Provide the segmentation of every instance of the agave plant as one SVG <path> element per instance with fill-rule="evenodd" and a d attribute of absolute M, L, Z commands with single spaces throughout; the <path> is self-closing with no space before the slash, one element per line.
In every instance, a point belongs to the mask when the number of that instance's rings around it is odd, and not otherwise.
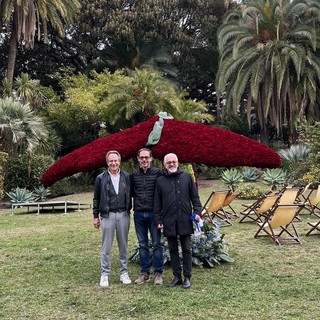
<path fill-rule="evenodd" d="M 263 182 L 270 186 L 272 190 L 277 190 L 278 185 L 279 186 L 283 186 L 286 184 L 289 177 L 288 173 L 287 171 L 280 168 L 275 168 L 277 169 L 267 169 L 262 176 Z"/>
<path fill-rule="evenodd" d="M 293 145 L 288 149 L 283 149 L 279 151 L 279 154 L 282 159 L 283 160 L 287 161 L 290 165 L 295 165 L 304 160 L 309 156 L 310 150 L 306 145 L 300 144 L 298 145 Z"/>
<path fill-rule="evenodd" d="M 235 191 L 236 186 L 240 184 L 243 180 L 242 175 L 237 169 L 228 169 L 223 171 L 221 177 L 224 183 L 233 191 Z"/>
<path fill-rule="evenodd" d="M 249 167 L 245 167 L 242 172 L 243 181 L 246 182 L 255 182 L 260 178 L 260 174 L 257 173 L 257 170 L 254 169 Z"/>
<path fill-rule="evenodd" d="M 10 201 L 14 203 L 32 202 L 35 200 L 33 192 L 31 192 L 25 188 L 21 188 L 17 187 L 16 189 L 10 192 L 5 192 L 7 196 L 11 199 Z"/>
<path fill-rule="evenodd" d="M 47 197 L 51 194 L 50 190 L 46 188 L 43 186 L 39 186 L 39 187 L 34 189 L 33 194 L 34 192 L 35 200 L 38 201 L 45 201 Z"/>

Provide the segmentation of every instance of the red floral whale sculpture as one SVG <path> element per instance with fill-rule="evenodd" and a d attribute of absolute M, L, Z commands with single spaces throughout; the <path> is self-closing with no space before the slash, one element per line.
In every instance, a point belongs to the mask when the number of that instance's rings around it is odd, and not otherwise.
<path fill-rule="evenodd" d="M 154 158 L 162 160 L 165 155 L 170 152 L 177 153 L 180 163 L 197 163 L 215 167 L 227 167 L 246 166 L 268 168 L 280 167 L 281 163 L 280 157 L 275 151 L 256 141 L 232 132 L 218 128 L 206 126 L 206 125 L 171 119 L 165 119 L 160 140 L 156 145 L 152 146 L 152 150 Z M 42 184 L 47 187 L 59 180 L 79 172 L 90 172 L 96 169 L 106 166 L 105 157 L 106 153 L 111 150 L 118 150 L 122 156 L 122 160 L 126 160 L 135 157 L 139 149 L 146 146 L 149 135 L 159 117 L 156 116 L 151 119 L 135 126 L 112 135 L 98 139 L 68 154 L 53 164 L 42 176 Z"/>

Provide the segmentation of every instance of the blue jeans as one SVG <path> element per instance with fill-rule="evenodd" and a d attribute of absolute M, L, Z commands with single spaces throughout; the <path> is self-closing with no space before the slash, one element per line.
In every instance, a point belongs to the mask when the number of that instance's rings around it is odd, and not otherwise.
<path fill-rule="evenodd" d="M 157 229 L 154 220 L 154 212 L 134 212 L 134 218 L 135 228 L 138 240 L 139 246 L 139 256 L 141 272 L 150 274 L 150 259 L 149 240 L 148 235 L 150 231 L 152 243 L 153 252 L 152 256 L 153 260 L 153 265 L 154 273 L 162 273 L 163 269 L 163 249 L 160 241 L 161 237 L 161 233 L 160 229 Z"/>

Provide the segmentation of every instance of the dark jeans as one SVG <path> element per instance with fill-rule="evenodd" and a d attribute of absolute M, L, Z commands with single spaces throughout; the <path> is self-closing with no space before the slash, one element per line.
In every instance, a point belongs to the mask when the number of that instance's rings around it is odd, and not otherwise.
<path fill-rule="evenodd" d="M 191 239 L 191 235 L 184 235 L 179 237 L 182 250 L 183 269 L 183 273 L 185 277 L 190 277 L 192 269 L 192 254 Z M 182 272 L 181 263 L 179 255 L 178 242 L 178 237 L 167 237 L 170 254 L 172 270 L 174 275 L 180 277 Z"/>
<path fill-rule="evenodd" d="M 153 251 L 153 268 L 155 273 L 162 273 L 163 269 L 163 249 L 160 241 L 161 237 L 161 233 L 160 229 L 157 229 L 154 220 L 154 212 L 134 212 L 134 218 L 135 228 L 138 240 L 139 246 L 139 256 L 141 272 L 150 273 L 150 262 L 149 239 L 148 237 L 149 231 L 151 236 Z"/>

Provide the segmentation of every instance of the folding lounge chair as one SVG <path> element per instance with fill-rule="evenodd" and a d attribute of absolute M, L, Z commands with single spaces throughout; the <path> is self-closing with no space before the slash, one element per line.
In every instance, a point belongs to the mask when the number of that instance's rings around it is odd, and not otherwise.
<path fill-rule="evenodd" d="M 246 208 L 238 214 L 242 215 L 244 216 L 240 219 L 239 223 L 245 222 L 246 219 L 253 221 L 256 221 L 257 218 L 256 211 L 261 205 L 266 197 L 273 194 L 274 193 L 270 191 L 259 198 L 253 203 L 249 204 L 241 204 Z"/>
<path fill-rule="evenodd" d="M 226 217 L 220 213 L 218 212 L 222 207 L 226 198 L 230 191 L 229 190 L 226 190 L 222 191 L 213 191 L 204 205 L 202 209 L 202 217 L 207 220 L 213 224 L 214 224 L 214 218 L 217 217 L 224 221 L 229 225 L 231 225 L 231 221 L 225 221 Z"/>
<path fill-rule="evenodd" d="M 255 210 L 256 218 L 255 222 L 262 222 L 263 218 L 268 216 L 269 211 L 273 209 L 277 202 L 279 198 L 279 196 L 267 196 L 262 202 L 260 206 Z"/>
<path fill-rule="evenodd" d="M 310 227 L 311 227 L 307 233 L 306 232 L 306 236 L 309 236 L 312 232 L 317 230 L 318 231 L 320 232 L 320 220 L 317 222 L 307 222 Z M 319 219 L 320 217 L 320 215 L 319 215 L 315 213 L 315 214 Z"/>
<path fill-rule="evenodd" d="M 320 185 L 319 183 L 315 196 L 313 196 L 309 195 L 308 199 L 303 203 L 303 208 L 309 211 L 311 213 L 309 214 L 314 214 L 318 215 L 315 212 L 316 208 L 318 210 L 320 210 Z"/>
<path fill-rule="evenodd" d="M 299 205 L 299 209 L 298 210 L 295 218 L 296 220 L 301 222 L 302 220 L 299 215 L 300 211 L 302 210 L 304 205 L 298 202 L 298 199 L 301 194 L 302 194 L 303 188 L 293 187 L 286 187 L 280 197 L 279 200 L 278 204 L 281 205 L 291 205 L 296 204 L 294 205 Z"/>
<path fill-rule="evenodd" d="M 287 187 L 280 196 L 278 204 L 281 205 L 286 205 L 295 204 L 298 196 L 300 194 L 301 190 L 300 188 L 292 187 Z"/>
<path fill-rule="evenodd" d="M 301 244 L 301 242 L 296 229 L 294 225 L 293 221 L 297 213 L 299 206 L 295 205 L 277 205 L 274 210 L 269 211 L 269 214 L 265 217 L 263 222 L 258 222 L 259 229 L 254 236 L 256 238 L 264 236 L 269 236 L 275 243 L 279 245 L 283 243 L 290 243 Z M 289 232 L 289 228 L 293 230 Z M 266 234 L 259 234 L 263 232 Z"/>
<path fill-rule="evenodd" d="M 297 201 L 301 202 L 305 202 L 308 201 L 309 198 L 313 191 L 314 190 L 310 187 L 314 184 L 313 183 L 309 183 L 308 185 L 307 183 L 301 191 L 297 198 Z"/>
<path fill-rule="evenodd" d="M 241 193 L 242 192 L 229 192 L 226 198 L 220 211 L 223 211 L 226 217 L 227 216 L 230 218 L 237 218 L 238 216 L 234 209 L 231 207 L 231 203 L 237 198 L 238 198 Z M 228 208 L 232 211 L 228 211 L 224 208 Z"/>

